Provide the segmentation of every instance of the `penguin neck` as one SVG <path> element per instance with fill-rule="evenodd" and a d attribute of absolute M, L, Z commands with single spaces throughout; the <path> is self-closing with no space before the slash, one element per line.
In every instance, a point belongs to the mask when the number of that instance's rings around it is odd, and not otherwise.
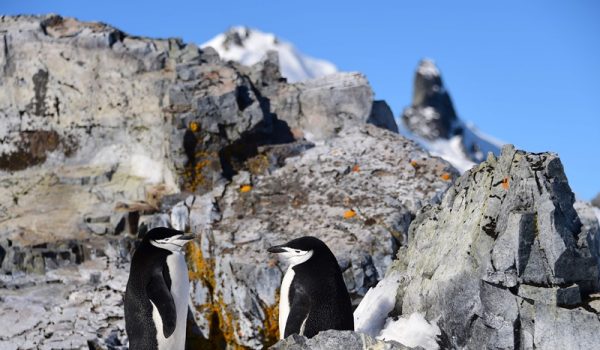
<path fill-rule="evenodd" d="M 304 255 L 291 257 L 289 260 L 290 265 L 289 265 L 287 270 L 289 271 L 290 270 L 296 266 L 303 264 L 304 264 L 312 259 L 314 251 L 313 253 L 312 249 L 311 251 L 309 251 L 305 254 Z"/>

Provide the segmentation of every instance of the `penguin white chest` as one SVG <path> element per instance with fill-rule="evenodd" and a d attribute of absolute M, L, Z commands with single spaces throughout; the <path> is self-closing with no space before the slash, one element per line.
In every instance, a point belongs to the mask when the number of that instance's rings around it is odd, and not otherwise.
<path fill-rule="evenodd" d="M 185 348 L 186 329 L 189 295 L 189 280 L 187 267 L 184 256 L 178 252 L 174 252 L 168 256 L 166 261 L 169 269 L 169 273 L 171 280 L 171 286 L 170 291 L 175 304 L 176 314 L 176 327 L 173 333 L 169 338 L 165 338 L 162 329 L 162 320 L 157 308 L 153 305 L 153 309 L 152 316 L 157 328 L 157 341 L 159 350 L 168 349 L 176 350 Z"/>
<path fill-rule="evenodd" d="M 295 274 L 294 270 L 290 266 L 286 272 L 282 281 L 280 292 L 279 313 L 279 323 L 280 339 L 283 339 L 285 334 L 285 328 L 290 311 L 290 305 L 289 296 L 290 288 L 294 278 Z"/>

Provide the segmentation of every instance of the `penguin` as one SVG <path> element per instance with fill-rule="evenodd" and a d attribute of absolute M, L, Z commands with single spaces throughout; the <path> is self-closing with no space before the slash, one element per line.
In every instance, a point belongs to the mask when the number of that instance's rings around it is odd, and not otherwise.
<path fill-rule="evenodd" d="M 311 338 L 321 331 L 330 329 L 341 330 L 354 330 L 354 323 L 351 302 L 339 265 L 334 255 L 324 242 L 314 237 L 305 236 L 281 245 L 269 247 L 268 252 L 277 254 L 289 262 L 289 266 L 283 278 L 280 290 L 279 315 L 279 324 L 280 340 L 292 334 L 298 334 Z"/>
<path fill-rule="evenodd" d="M 183 246 L 192 239 L 194 235 L 185 235 L 180 231 L 163 227 L 159 227 L 148 231 L 133 255 L 124 301 L 126 331 L 129 339 L 129 350 L 151 350 L 158 349 L 183 350 L 185 346 L 187 313 L 188 313 L 189 287 L 188 269 L 182 251 Z"/>

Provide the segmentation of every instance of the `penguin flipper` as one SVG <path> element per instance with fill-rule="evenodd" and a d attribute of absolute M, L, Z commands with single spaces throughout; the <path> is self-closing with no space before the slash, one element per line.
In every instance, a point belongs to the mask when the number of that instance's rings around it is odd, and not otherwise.
<path fill-rule="evenodd" d="M 292 299 L 290 303 L 290 310 L 286 324 L 284 338 L 292 334 L 304 335 L 304 331 L 303 326 L 307 319 L 310 309 L 310 296 L 304 289 L 297 285 L 293 290 L 294 291 Z"/>
<path fill-rule="evenodd" d="M 147 295 L 158 311 L 162 320 L 164 337 L 169 338 L 173 333 L 176 327 L 176 309 L 174 300 L 166 283 L 162 273 L 153 275 L 150 282 L 146 288 Z"/>

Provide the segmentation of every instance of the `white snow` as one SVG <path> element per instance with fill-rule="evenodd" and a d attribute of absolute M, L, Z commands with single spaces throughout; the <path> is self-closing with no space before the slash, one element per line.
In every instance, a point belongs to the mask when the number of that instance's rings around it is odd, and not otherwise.
<path fill-rule="evenodd" d="M 476 163 L 472 159 L 483 161 L 487 157 L 488 151 L 498 155 L 501 148 L 505 143 L 481 132 L 471 123 L 464 123 L 459 120 L 454 128 L 459 127 L 463 129 L 463 135 L 457 135 L 449 139 L 439 138 L 433 141 L 425 139 L 411 132 L 404 125 L 400 119 L 397 122 L 400 134 L 415 141 L 425 149 L 435 156 L 441 157 L 462 173 L 472 168 Z M 423 109 L 425 118 L 432 118 L 436 112 L 433 108 L 428 107 Z"/>
<path fill-rule="evenodd" d="M 396 320 L 388 319 L 384 328 L 377 338 L 383 340 L 393 340 L 409 347 L 415 347 L 419 346 L 428 350 L 436 350 L 440 348 L 437 342 L 437 337 L 441 335 L 441 331 L 435 323 L 429 323 L 421 313 L 413 313 L 408 317 L 403 316 Z"/>
<path fill-rule="evenodd" d="M 222 59 L 236 61 L 244 65 L 252 65 L 258 62 L 264 58 L 268 51 L 272 50 L 278 52 L 281 72 L 290 82 L 295 82 L 310 79 L 327 75 L 337 72 L 336 66 L 328 61 L 318 59 L 301 54 L 296 49 L 291 43 L 276 38 L 274 34 L 261 32 L 259 30 L 239 26 L 230 28 L 229 33 L 237 33 L 241 39 L 241 45 L 233 42 L 226 42 L 227 33 L 220 34 L 200 46 L 203 47 L 211 46 L 216 50 Z"/>
<path fill-rule="evenodd" d="M 355 331 L 365 333 L 375 338 L 383 328 L 387 317 L 394 307 L 396 294 L 400 281 L 399 273 L 395 272 L 383 278 L 375 287 L 369 289 L 360 303 L 354 312 L 354 319 Z"/>
<path fill-rule="evenodd" d="M 429 59 L 423 59 L 420 63 L 417 71 L 418 71 L 419 74 L 429 78 L 435 77 L 440 75 L 440 73 L 435 64 L 433 60 Z"/>
<path fill-rule="evenodd" d="M 413 347 L 420 346 L 428 350 L 438 350 L 437 337 L 442 334 L 439 328 L 435 323 L 430 324 L 421 313 L 413 313 L 408 316 L 403 315 L 395 321 L 387 315 L 393 310 L 396 300 L 396 296 L 399 285 L 401 281 L 401 273 L 394 271 L 388 275 L 366 293 L 363 299 L 354 312 L 355 331 L 367 334 L 382 340 L 391 340 L 399 342 L 406 346 Z"/>
<path fill-rule="evenodd" d="M 594 208 L 592 208 L 596 217 L 598 221 L 599 226 L 600 224 L 600 208 L 592 207 Z"/>

